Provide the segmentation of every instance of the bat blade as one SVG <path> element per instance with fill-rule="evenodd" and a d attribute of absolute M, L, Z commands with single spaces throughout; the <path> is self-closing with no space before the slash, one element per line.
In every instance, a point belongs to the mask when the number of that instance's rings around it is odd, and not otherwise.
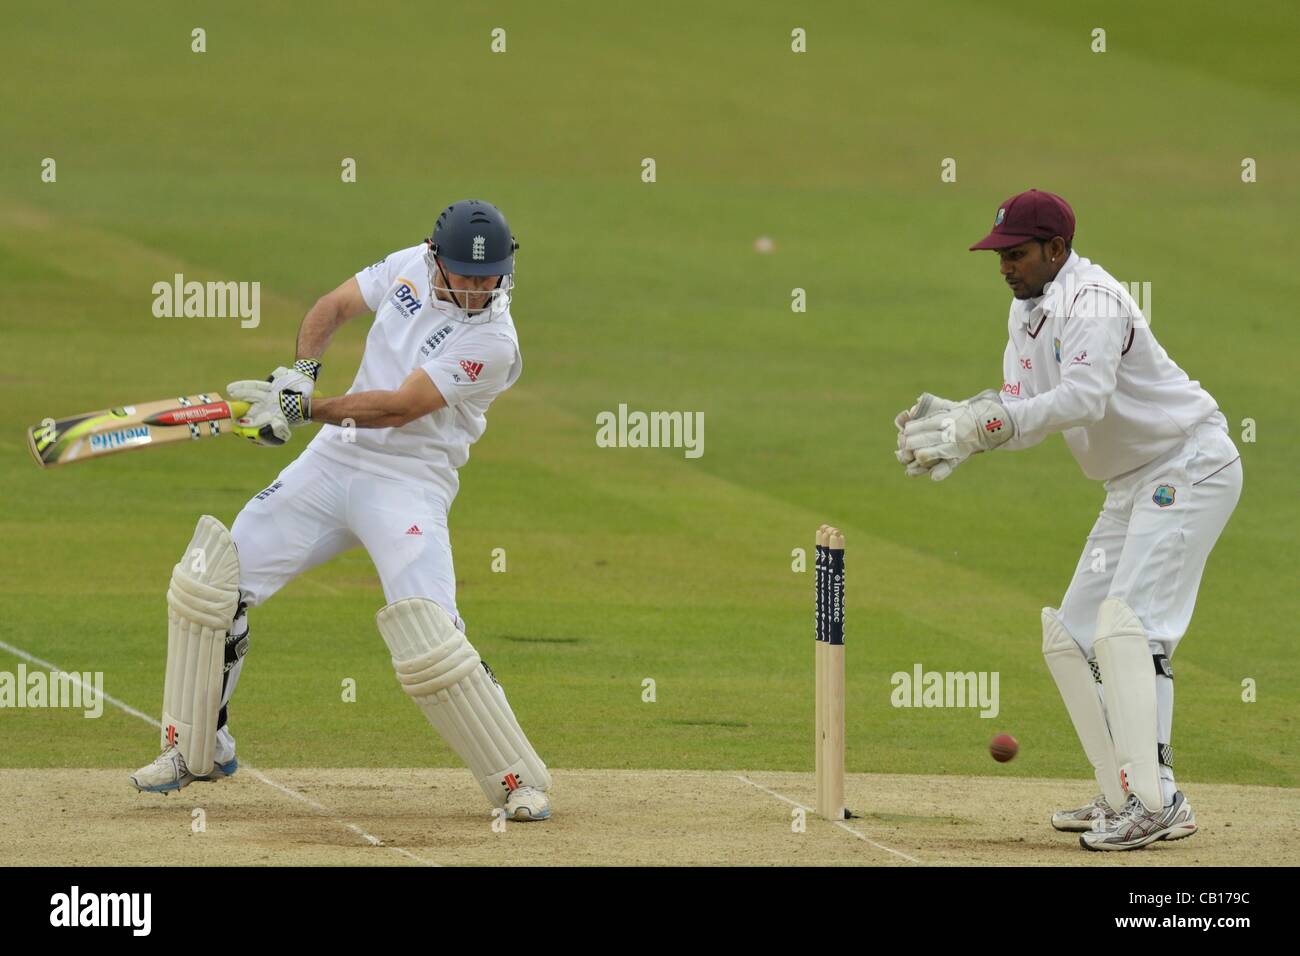
<path fill-rule="evenodd" d="M 227 401 L 214 391 L 195 395 L 106 409 L 56 420 L 49 418 L 27 430 L 27 441 L 30 452 L 42 468 L 100 457 L 118 452 L 214 436 L 229 432 L 234 421 L 245 414 L 250 406 L 247 402 Z"/>

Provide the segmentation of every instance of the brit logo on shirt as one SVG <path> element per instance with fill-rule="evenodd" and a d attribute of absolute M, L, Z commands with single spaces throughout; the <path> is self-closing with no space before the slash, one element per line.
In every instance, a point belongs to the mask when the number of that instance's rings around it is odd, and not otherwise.
<path fill-rule="evenodd" d="M 1153 496 L 1153 501 L 1161 508 L 1169 507 L 1175 503 L 1176 491 L 1173 485 L 1161 484 L 1155 490 Z"/>
<path fill-rule="evenodd" d="M 423 303 L 416 291 L 414 283 L 407 279 L 399 277 L 396 287 L 393 291 L 392 302 L 396 309 L 405 317 L 411 317 L 421 309 Z"/>
<path fill-rule="evenodd" d="M 1055 360 L 1059 365 L 1061 361 L 1061 342 L 1060 338 L 1054 338 L 1054 344 Z"/>

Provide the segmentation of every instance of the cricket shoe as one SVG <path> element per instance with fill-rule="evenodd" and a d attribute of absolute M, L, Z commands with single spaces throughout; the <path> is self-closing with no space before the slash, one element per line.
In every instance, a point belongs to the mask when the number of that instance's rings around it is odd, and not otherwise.
<path fill-rule="evenodd" d="M 1160 840 L 1178 840 L 1192 835 L 1197 829 L 1194 813 L 1181 791 L 1176 791 L 1171 802 L 1156 812 L 1148 810 L 1136 794 L 1130 794 L 1123 809 L 1112 826 L 1104 830 L 1083 832 L 1080 836 L 1080 846 L 1090 850 L 1129 850 L 1139 848 Z"/>
<path fill-rule="evenodd" d="M 195 781 L 210 781 L 234 775 L 238 767 L 237 758 L 232 754 L 227 762 L 214 762 L 213 769 L 208 775 L 198 776 L 191 774 L 179 750 L 174 744 L 166 748 L 152 763 L 141 768 L 130 778 L 131 783 L 139 792 L 168 792 L 180 789 Z"/>
<path fill-rule="evenodd" d="M 1061 810 L 1054 813 L 1051 819 L 1051 824 L 1056 830 L 1066 832 L 1078 832 L 1097 829 L 1106 829 L 1113 825 L 1118 817 L 1118 812 L 1111 807 L 1103 795 L 1099 794 L 1093 801 L 1082 807 L 1071 810 Z"/>
<path fill-rule="evenodd" d="M 530 786 L 521 786 L 511 791 L 505 803 L 505 819 L 528 822 L 548 819 L 551 813 L 548 796 L 545 791 Z"/>

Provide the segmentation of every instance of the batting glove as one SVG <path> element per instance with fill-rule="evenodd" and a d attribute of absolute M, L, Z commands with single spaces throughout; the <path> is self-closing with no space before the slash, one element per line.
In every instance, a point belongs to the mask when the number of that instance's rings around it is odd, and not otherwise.
<path fill-rule="evenodd" d="M 290 368 L 278 367 L 268 378 L 273 393 L 287 390 L 297 392 L 309 398 L 313 393 L 315 384 L 322 366 L 320 362 L 310 359 L 298 359 Z"/>

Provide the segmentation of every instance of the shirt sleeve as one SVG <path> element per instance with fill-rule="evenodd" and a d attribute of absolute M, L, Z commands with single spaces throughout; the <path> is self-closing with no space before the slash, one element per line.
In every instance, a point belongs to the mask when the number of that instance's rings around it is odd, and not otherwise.
<path fill-rule="evenodd" d="M 1014 342 L 1009 339 L 1004 352 L 1002 377 L 1003 385 L 1000 395 L 1001 402 L 1008 410 L 1008 415 L 1014 421 L 1013 405 L 1026 401 L 1020 394 L 1021 387 L 1018 365 L 1018 355 Z M 1019 450 L 1031 447 L 1039 443 L 1046 437 L 1046 433 L 1035 436 L 1023 436 L 1017 432 L 1013 437 L 999 446 L 999 450 Z"/>
<path fill-rule="evenodd" d="M 1118 367 L 1131 320 L 1113 293 L 1091 286 L 1080 293 L 1062 330 L 1060 384 L 1041 395 L 1009 402 L 1004 390 L 1003 399 L 1015 427 L 1016 440 L 1034 442 L 1049 434 L 1099 422 L 1116 387 Z"/>
<path fill-rule="evenodd" d="M 425 245 L 419 245 L 396 251 L 379 261 L 356 273 L 355 277 L 366 305 L 372 311 L 377 310 L 384 294 L 395 282 L 403 268 L 409 268 L 412 259 L 418 254 L 422 255 Z"/>
<path fill-rule="evenodd" d="M 490 400 L 508 388 L 518 375 L 513 374 L 518 358 L 518 350 L 513 340 L 503 334 L 467 340 L 446 354 L 438 356 L 421 366 L 451 407 L 472 398 Z"/>

